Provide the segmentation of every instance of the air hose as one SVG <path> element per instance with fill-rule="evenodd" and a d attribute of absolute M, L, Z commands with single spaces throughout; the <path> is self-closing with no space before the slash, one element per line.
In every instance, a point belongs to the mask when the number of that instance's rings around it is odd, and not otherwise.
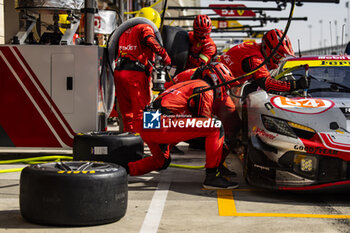
<path fill-rule="evenodd" d="M 23 163 L 28 164 L 34 164 L 52 162 L 58 162 L 62 160 L 66 160 L 70 161 L 74 159 L 73 158 L 72 156 L 60 156 L 56 155 L 58 156 L 43 156 L 28 158 L 21 159 L 7 160 L 0 161 L 0 165 L 9 164 Z M 168 166 L 172 167 L 190 169 L 202 169 L 205 167 L 203 166 L 195 166 L 183 165 L 175 164 L 171 164 Z M 12 169 L 6 169 L 0 170 L 0 173 L 19 172 L 24 168 L 14 168 Z"/>
<path fill-rule="evenodd" d="M 73 157 L 69 156 L 60 156 L 56 155 L 58 156 L 43 156 L 28 158 L 20 159 L 8 160 L 4 160 L 0 161 L 0 165 L 9 164 L 21 163 L 30 164 L 34 164 L 50 162 L 58 162 L 62 160 L 73 160 Z M 0 173 L 19 172 L 24 168 L 14 168 L 12 169 L 6 169 L 0 170 Z"/>
<path fill-rule="evenodd" d="M 200 166 L 192 166 L 186 165 L 172 164 L 172 163 L 168 166 L 171 167 L 181 168 L 190 169 L 202 169 L 206 167 L 204 165 Z"/>
<path fill-rule="evenodd" d="M 284 32 L 277 45 L 273 50 L 269 56 L 258 66 L 253 70 L 252 71 L 242 75 L 237 78 L 224 82 L 220 84 L 209 87 L 198 91 L 190 97 L 190 99 L 197 95 L 198 95 L 207 91 L 215 89 L 222 86 L 227 85 L 234 82 L 238 81 L 254 73 L 260 69 L 262 67 L 267 64 L 268 61 L 274 56 L 278 49 L 282 44 L 289 29 L 293 15 L 294 11 L 295 5 L 296 0 L 292 0 L 291 3 L 292 4 L 288 19 Z"/>
<path fill-rule="evenodd" d="M 13 169 L 6 169 L 0 170 L 0 173 L 6 173 L 15 172 L 19 172 L 23 170 L 23 168 L 15 168 Z"/>
<path fill-rule="evenodd" d="M 0 165 L 3 164 L 23 163 L 29 163 L 42 161 L 46 161 L 55 160 L 55 161 L 62 160 L 71 160 L 74 158 L 70 156 L 60 156 L 56 155 L 58 156 L 44 156 L 28 158 L 20 159 L 10 160 L 6 160 L 0 161 Z"/>

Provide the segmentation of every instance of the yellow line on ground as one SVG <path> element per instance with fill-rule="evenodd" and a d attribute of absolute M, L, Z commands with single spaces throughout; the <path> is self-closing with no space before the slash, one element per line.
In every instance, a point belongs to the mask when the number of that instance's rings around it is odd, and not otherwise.
<path fill-rule="evenodd" d="M 232 190 L 217 190 L 217 192 L 219 216 L 234 216 L 237 214 L 234 201 L 233 196 Z"/>
<path fill-rule="evenodd" d="M 238 213 L 236 209 L 235 203 L 233 195 L 233 191 L 239 191 L 237 190 L 217 190 L 218 206 L 218 207 L 219 216 L 223 216 L 246 217 L 280 217 L 303 218 L 323 218 L 346 219 L 350 219 L 350 215 L 334 215 L 312 214 L 308 214 L 286 213 Z M 245 190 L 243 191 L 247 191 L 249 190 Z M 242 191 L 244 190 L 239 190 Z"/>
<path fill-rule="evenodd" d="M 235 215 L 230 215 L 232 216 L 251 217 L 282 217 L 301 218 L 328 218 L 345 219 L 349 219 L 350 217 L 350 215 L 331 215 L 313 214 L 304 214 L 286 213 L 238 213 Z"/>

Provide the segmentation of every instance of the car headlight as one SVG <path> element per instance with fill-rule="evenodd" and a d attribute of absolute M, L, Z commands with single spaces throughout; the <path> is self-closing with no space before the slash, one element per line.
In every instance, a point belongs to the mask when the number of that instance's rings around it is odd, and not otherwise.
<path fill-rule="evenodd" d="M 272 132 L 273 132 L 287 136 L 297 138 L 297 137 L 309 139 L 310 138 L 316 133 L 316 131 L 309 127 L 296 123 L 289 121 L 287 121 L 280 119 L 268 116 L 262 115 L 261 117 L 264 125 L 266 129 Z"/>
<path fill-rule="evenodd" d="M 288 125 L 287 121 L 276 118 L 271 117 L 263 115 L 261 116 L 262 120 L 262 121 L 266 129 L 272 132 L 273 132 L 287 136 L 297 138 L 296 134 L 294 132 L 290 126 Z"/>

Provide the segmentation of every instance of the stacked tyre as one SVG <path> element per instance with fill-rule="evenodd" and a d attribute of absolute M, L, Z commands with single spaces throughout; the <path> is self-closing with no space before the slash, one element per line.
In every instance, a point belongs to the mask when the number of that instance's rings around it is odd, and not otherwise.
<path fill-rule="evenodd" d="M 122 133 L 111 131 L 104 131 L 102 132 L 96 132 L 80 133 L 75 135 L 73 145 L 73 159 L 78 160 L 99 161 L 115 163 L 126 167 L 129 162 L 139 160 L 143 158 L 144 147 L 142 138 L 138 135 L 131 133 Z"/>

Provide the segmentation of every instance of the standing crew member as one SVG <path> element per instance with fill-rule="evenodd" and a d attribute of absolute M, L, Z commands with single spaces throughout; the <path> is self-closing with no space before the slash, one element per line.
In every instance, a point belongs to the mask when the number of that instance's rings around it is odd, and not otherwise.
<path fill-rule="evenodd" d="M 262 39 L 262 43 L 251 42 L 247 42 L 234 46 L 216 60 L 221 62 L 227 66 L 235 77 L 239 77 L 254 70 L 263 63 L 265 59 L 269 57 L 272 52 L 277 46 L 283 34 L 282 30 L 274 29 L 267 32 Z M 251 85 L 248 90 L 253 91 L 260 87 L 268 92 L 271 91 L 286 92 L 290 92 L 295 90 L 308 88 L 309 84 L 309 80 L 302 78 L 296 81 L 296 80 L 283 81 L 277 80 L 271 77 L 269 70 L 277 68 L 280 60 L 288 55 L 295 56 L 288 36 L 286 36 L 273 57 L 262 67 L 252 74 L 234 83 L 236 84 L 243 84 L 246 80 L 251 80 Z M 241 126 L 237 112 L 235 110 L 231 115 L 235 120 L 231 122 L 230 129 L 235 132 L 238 132 Z"/>
<path fill-rule="evenodd" d="M 251 42 L 247 42 L 234 46 L 216 60 L 223 63 L 231 70 L 233 76 L 238 77 L 250 72 L 259 66 L 268 57 L 277 46 L 283 34 L 282 30 L 274 29 L 267 32 L 262 39 L 262 43 Z M 253 80 L 252 85 L 257 87 L 259 86 L 268 92 L 271 91 L 288 92 L 300 89 L 304 89 L 308 87 L 308 82 L 304 79 L 285 81 L 276 80 L 271 77 L 269 70 L 277 68 L 280 60 L 288 55 L 295 56 L 288 36 L 286 36 L 273 57 L 267 62 L 267 64 L 252 74 L 238 81 L 243 84 L 247 80 Z"/>
<path fill-rule="evenodd" d="M 211 20 L 207 15 L 197 15 L 193 23 L 193 31 L 189 31 L 189 36 L 190 48 L 189 55 L 187 59 L 187 63 L 185 69 L 193 68 L 198 67 L 204 64 L 208 64 L 211 60 L 214 55 L 216 55 L 217 51 L 214 41 L 210 38 L 210 34 L 212 29 L 212 25 Z"/>
<path fill-rule="evenodd" d="M 196 95 L 196 91 L 224 82 L 233 78 L 229 70 L 221 71 L 214 68 L 211 72 L 208 72 L 204 80 L 197 79 L 179 83 L 174 85 L 160 94 L 154 102 L 152 107 L 161 111 L 162 115 L 159 129 L 142 129 L 141 136 L 150 149 L 152 156 L 133 162 L 129 162 L 127 168 L 131 176 L 141 175 L 156 170 L 165 169 L 170 163 L 170 145 L 183 141 L 199 137 L 205 137 L 206 161 L 206 177 L 203 186 L 207 188 L 226 189 L 239 187 L 237 183 L 226 180 L 221 172 L 223 168 L 223 160 L 229 151 L 224 150 L 224 134 L 220 120 L 212 119 L 212 106 L 215 99 L 223 98 L 223 94 L 226 90 L 225 86 L 220 87 Z M 153 115 L 152 120 L 158 116 Z M 222 74 L 230 74 L 224 76 Z M 167 124 L 166 128 L 163 124 Z"/>
<path fill-rule="evenodd" d="M 151 25 L 147 24 L 139 24 L 128 29 L 122 33 L 119 39 L 119 43 L 117 52 L 118 56 L 116 62 L 116 68 L 114 72 L 114 79 L 116 87 L 116 94 L 122 116 L 124 127 L 124 131 L 133 132 L 138 132 L 140 129 L 135 128 L 134 122 L 142 119 L 143 108 L 150 103 L 151 98 L 150 85 L 152 68 L 149 63 L 149 60 L 154 61 L 155 57 L 155 53 L 161 56 L 165 65 L 171 65 L 171 60 L 165 49 L 160 45 L 156 38 L 155 33 Z M 158 12 L 150 7 L 142 8 L 136 17 L 143 17 L 150 20 L 159 28 L 161 20 Z"/>

